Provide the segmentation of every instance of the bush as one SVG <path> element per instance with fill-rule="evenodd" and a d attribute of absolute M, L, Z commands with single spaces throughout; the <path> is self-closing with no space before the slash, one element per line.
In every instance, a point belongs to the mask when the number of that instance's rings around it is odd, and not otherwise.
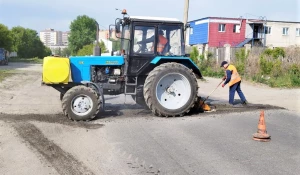
<path fill-rule="evenodd" d="M 200 58 L 200 60 L 197 65 L 198 65 L 199 68 L 201 72 L 204 76 L 217 77 L 223 77 L 225 74 L 224 70 L 220 68 L 217 64 L 215 59 L 211 58 L 204 59 L 204 57 L 203 55 L 201 60 Z"/>
<path fill-rule="evenodd" d="M 260 62 L 259 60 L 260 69 L 262 74 L 269 75 L 271 73 L 273 66 L 273 62 L 268 61 L 265 57 L 266 56 L 261 55 L 263 56 L 260 56 Z"/>
<path fill-rule="evenodd" d="M 283 48 L 275 48 L 274 50 L 270 49 L 266 49 L 264 52 L 264 55 L 272 57 L 275 59 L 278 59 L 280 57 L 285 57 L 285 52 Z"/>
<path fill-rule="evenodd" d="M 280 57 L 285 57 L 285 50 L 284 52 L 283 48 L 275 48 L 273 51 L 272 55 L 274 59 L 278 59 Z"/>
<path fill-rule="evenodd" d="M 195 64 L 196 64 L 200 61 L 198 59 L 199 55 L 199 52 L 197 48 L 196 47 L 192 47 L 192 50 L 190 54 L 190 57 Z"/>
<path fill-rule="evenodd" d="M 246 61 L 249 54 L 249 51 L 247 54 L 244 48 L 240 50 L 235 53 L 236 59 L 236 61 L 234 63 L 240 75 L 244 75 L 245 73 Z"/>
<path fill-rule="evenodd" d="M 274 61 L 272 64 L 271 62 L 272 66 L 272 70 L 271 73 L 272 77 L 275 77 L 276 78 L 282 75 L 283 74 L 282 67 L 282 62 L 279 60 Z"/>
<path fill-rule="evenodd" d="M 295 86 L 300 86 L 300 65 L 294 64 L 293 63 L 290 67 L 289 71 L 289 75 L 291 80 L 292 85 Z"/>

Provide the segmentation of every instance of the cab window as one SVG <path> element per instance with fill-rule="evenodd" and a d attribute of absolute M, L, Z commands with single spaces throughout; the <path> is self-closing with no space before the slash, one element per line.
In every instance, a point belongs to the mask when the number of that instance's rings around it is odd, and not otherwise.
<path fill-rule="evenodd" d="M 136 54 L 154 54 L 154 50 L 155 34 L 155 27 L 149 26 L 135 26 L 134 29 L 133 53 Z"/>

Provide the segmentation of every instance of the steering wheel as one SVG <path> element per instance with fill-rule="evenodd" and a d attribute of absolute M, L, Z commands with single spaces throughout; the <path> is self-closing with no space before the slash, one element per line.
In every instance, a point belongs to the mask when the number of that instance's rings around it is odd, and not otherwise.
<path fill-rule="evenodd" d="M 134 52 L 137 53 L 147 53 L 148 52 L 148 48 L 144 47 L 146 48 L 143 50 L 142 49 L 142 44 L 140 43 L 136 43 L 139 47 L 137 51 Z"/>

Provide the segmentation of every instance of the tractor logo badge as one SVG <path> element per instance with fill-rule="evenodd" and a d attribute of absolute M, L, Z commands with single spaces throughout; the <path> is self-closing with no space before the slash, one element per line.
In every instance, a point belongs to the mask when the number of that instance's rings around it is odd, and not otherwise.
<path fill-rule="evenodd" d="M 106 61 L 106 64 L 119 64 L 118 61 Z"/>
<path fill-rule="evenodd" d="M 83 61 L 79 61 L 79 64 L 84 64 L 84 62 Z"/>

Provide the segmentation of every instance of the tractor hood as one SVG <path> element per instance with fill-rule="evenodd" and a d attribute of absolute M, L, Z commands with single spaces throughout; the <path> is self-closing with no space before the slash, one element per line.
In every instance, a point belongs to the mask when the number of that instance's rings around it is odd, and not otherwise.
<path fill-rule="evenodd" d="M 82 81 L 91 81 L 91 66 L 120 66 L 124 64 L 124 60 L 123 56 L 71 56 L 70 59 L 71 68 L 72 74 L 72 78 L 73 82 L 78 82 L 78 83 Z"/>

